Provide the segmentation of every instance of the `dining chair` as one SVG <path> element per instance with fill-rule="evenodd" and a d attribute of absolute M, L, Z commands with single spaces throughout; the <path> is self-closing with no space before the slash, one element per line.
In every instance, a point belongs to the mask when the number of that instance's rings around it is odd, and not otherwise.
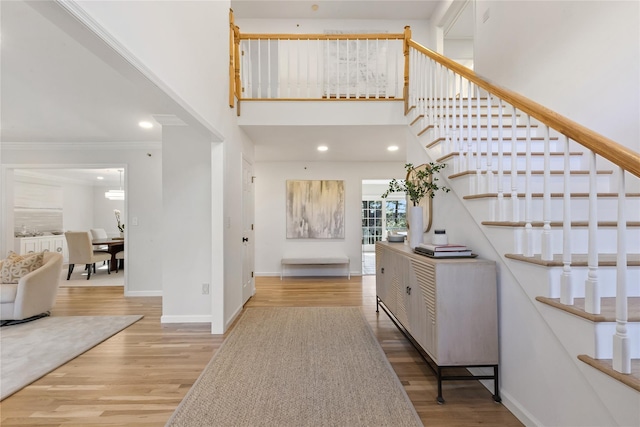
<path fill-rule="evenodd" d="M 124 251 L 120 251 L 115 254 L 116 264 L 116 274 L 119 270 L 119 268 L 124 268 Z"/>
<path fill-rule="evenodd" d="M 107 252 L 94 250 L 89 232 L 81 231 L 67 231 L 65 234 L 69 256 L 69 266 L 67 280 L 69 280 L 74 268 L 75 264 L 85 264 L 88 271 L 87 280 L 90 280 L 92 268 L 95 274 L 95 263 L 101 261 L 106 261 L 108 266 L 107 271 L 110 275 L 110 266 L 111 254 Z"/>
<path fill-rule="evenodd" d="M 107 233 L 105 229 L 101 228 L 91 228 L 90 231 L 92 238 L 92 240 L 105 240 L 109 238 Z M 94 250 L 104 251 L 108 251 L 108 246 L 104 245 L 103 246 L 95 247 Z"/>

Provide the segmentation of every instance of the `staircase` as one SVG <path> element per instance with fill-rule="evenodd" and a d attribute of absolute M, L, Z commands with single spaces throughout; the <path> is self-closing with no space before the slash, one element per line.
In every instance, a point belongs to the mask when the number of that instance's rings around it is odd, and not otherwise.
<path fill-rule="evenodd" d="M 621 191 L 631 179 L 637 188 L 637 177 L 601 159 L 596 165 L 595 154 L 480 88 L 474 86 L 461 95 L 460 88 L 466 86 L 450 70 L 439 76 L 433 68 L 415 71 L 428 74 L 426 78 L 446 82 L 447 86 L 432 93 L 417 87 L 407 106 L 407 120 L 416 138 L 431 160 L 446 163 L 444 178 L 470 214 L 500 257 L 499 265 L 509 270 L 568 353 L 583 370 L 597 370 L 630 390 L 627 397 L 636 402 L 640 386 L 640 193 Z M 598 392 L 600 379 L 588 379 L 606 406 L 615 414 L 610 389 Z M 618 419 L 619 425 L 638 425 L 638 418 Z M 625 356 L 630 359 L 625 370 Z"/>

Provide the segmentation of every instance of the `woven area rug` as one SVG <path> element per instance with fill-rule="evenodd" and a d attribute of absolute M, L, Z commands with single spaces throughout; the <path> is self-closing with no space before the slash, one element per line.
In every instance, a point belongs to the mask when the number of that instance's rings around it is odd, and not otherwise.
<path fill-rule="evenodd" d="M 0 401 L 105 340 L 144 317 L 140 315 L 128 315 L 126 316 L 73 316 L 47 317 L 25 323 L 0 328 Z"/>
<path fill-rule="evenodd" d="M 248 308 L 245 313 L 167 423 L 168 426 L 421 426 L 422 424 L 395 373 L 391 367 L 359 308 Z"/>

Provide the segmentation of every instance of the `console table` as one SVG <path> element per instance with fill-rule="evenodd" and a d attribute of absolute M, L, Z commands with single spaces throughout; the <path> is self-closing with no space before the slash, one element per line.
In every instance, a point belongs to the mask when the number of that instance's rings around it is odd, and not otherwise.
<path fill-rule="evenodd" d="M 380 306 L 418 350 L 438 378 L 438 403 L 444 403 L 442 392 L 442 381 L 494 379 L 494 401 L 501 401 L 499 393 L 498 368 L 499 355 L 496 268 L 495 262 L 476 258 L 436 259 L 416 254 L 406 245 L 399 243 L 376 242 L 376 286 L 377 300 L 376 313 Z M 446 375 L 447 369 L 460 368 L 491 368 L 493 375 Z"/>

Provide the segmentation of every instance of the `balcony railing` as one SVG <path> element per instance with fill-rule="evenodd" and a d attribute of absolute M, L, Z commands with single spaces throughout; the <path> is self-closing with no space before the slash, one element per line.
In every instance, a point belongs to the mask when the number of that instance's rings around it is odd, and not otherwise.
<path fill-rule="evenodd" d="M 406 77 L 403 58 L 406 46 L 406 34 L 267 34 L 242 34 L 235 25 L 231 14 L 230 43 L 230 75 L 232 83 L 230 90 L 230 106 L 234 105 L 234 97 L 239 102 L 244 100 L 402 100 Z"/>

